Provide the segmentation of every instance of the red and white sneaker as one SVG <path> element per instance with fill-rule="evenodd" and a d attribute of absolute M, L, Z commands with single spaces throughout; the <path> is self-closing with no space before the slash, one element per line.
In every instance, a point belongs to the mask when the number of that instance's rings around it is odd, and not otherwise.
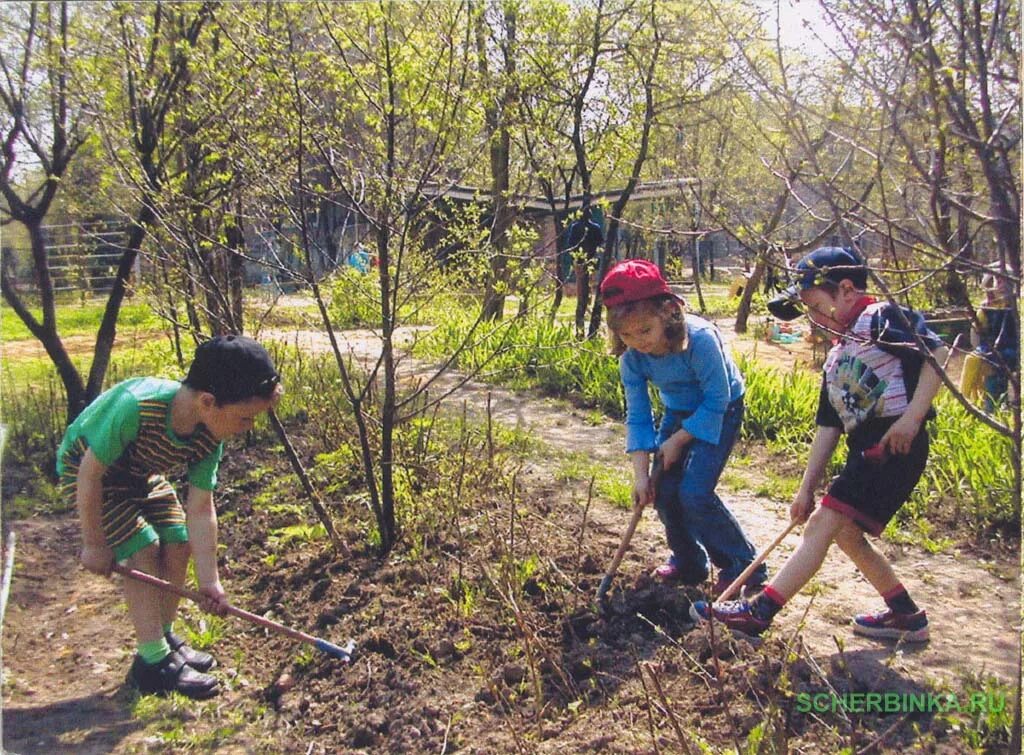
<path fill-rule="evenodd" d="M 905 642 L 925 642 L 929 640 L 929 626 L 925 611 L 921 610 L 913 614 L 897 613 L 888 608 L 884 610 L 870 614 L 857 614 L 853 620 L 853 630 L 855 634 L 874 638 L 899 640 Z"/>

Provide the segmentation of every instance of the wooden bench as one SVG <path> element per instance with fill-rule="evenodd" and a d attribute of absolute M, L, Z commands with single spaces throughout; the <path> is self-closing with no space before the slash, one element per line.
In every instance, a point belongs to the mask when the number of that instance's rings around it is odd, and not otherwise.
<path fill-rule="evenodd" d="M 673 279 L 667 281 L 670 288 L 685 293 L 692 293 L 696 291 L 696 286 L 693 276 L 688 277 Z"/>

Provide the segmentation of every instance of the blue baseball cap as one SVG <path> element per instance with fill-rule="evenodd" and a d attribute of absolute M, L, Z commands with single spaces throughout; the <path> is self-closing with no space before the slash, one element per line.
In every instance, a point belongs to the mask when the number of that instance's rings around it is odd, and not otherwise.
<path fill-rule="evenodd" d="M 853 249 L 846 247 L 820 247 L 803 257 L 794 268 L 796 282 L 768 302 L 767 307 L 770 313 L 779 319 L 788 321 L 798 318 L 803 311 L 799 297 L 800 292 L 826 282 L 831 282 L 837 285 L 843 280 L 850 280 L 855 287 L 862 290 L 867 288 L 867 268 L 864 262 Z"/>

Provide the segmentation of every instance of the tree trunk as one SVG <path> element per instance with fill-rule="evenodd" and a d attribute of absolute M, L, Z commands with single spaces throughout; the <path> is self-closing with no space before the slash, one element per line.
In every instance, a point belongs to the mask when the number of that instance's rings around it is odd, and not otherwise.
<path fill-rule="evenodd" d="M 42 216 L 37 220 L 24 224 L 29 234 L 43 313 L 43 322 L 39 323 L 25 304 L 9 279 L 6 267 L 0 273 L 0 284 L 4 298 L 33 335 L 40 341 L 58 373 L 66 392 L 68 421 L 72 422 L 91 400 L 83 383 L 82 378 L 67 352 L 56 329 L 55 298 L 48 262 L 46 246 L 41 225 Z"/>
<path fill-rule="evenodd" d="M 89 375 L 86 391 L 89 402 L 100 394 L 109 364 L 116 336 L 117 319 L 127 290 L 127 286 L 148 227 L 155 218 L 153 211 L 151 198 L 147 197 L 139 214 L 129 231 L 124 253 L 120 260 L 112 289 L 108 298 L 94 347 L 94 356 Z"/>
<path fill-rule="evenodd" d="M 227 269 L 230 315 L 234 333 L 244 333 L 244 262 L 245 244 L 240 197 L 238 210 L 233 220 L 228 222 L 225 229 L 228 255 Z"/>
<path fill-rule="evenodd" d="M 762 250 L 757 256 L 753 270 L 744 288 L 736 317 L 735 332 L 741 334 L 746 332 L 753 294 L 758 288 L 766 268 L 768 260 L 766 250 Z"/>

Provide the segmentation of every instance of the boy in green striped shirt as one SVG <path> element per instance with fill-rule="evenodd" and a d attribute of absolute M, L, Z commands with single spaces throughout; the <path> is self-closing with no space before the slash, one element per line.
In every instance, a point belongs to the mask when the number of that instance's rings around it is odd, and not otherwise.
<path fill-rule="evenodd" d="M 190 557 L 194 558 L 200 592 L 208 599 L 203 608 L 221 614 L 228 601 L 219 579 L 216 559 L 217 525 L 213 496 L 224 440 L 251 428 L 256 416 L 274 406 L 282 391 L 279 377 L 266 350 L 250 338 L 232 335 L 215 337 L 200 345 L 184 382 L 146 377 L 126 380 L 100 395 L 69 425 L 57 455 L 57 471 L 66 495 L 75 501 L 82 524 L 82 564 L 88 570 L 108 577 L 115 561 L 183 586 Z M 164 694 L 173 690 L 199 700 L 218 694 L 218 679 L 207 673 L 216 663 L 211 655 L 190 648 L 172 631 L 179 597 L 130 578 L 123 583 L 128 612 L 136 631 L 138 647 L 128 680 L 143 693 Z M 166 476 L 187 469 L 188 493 L 184 509 Z"/>

